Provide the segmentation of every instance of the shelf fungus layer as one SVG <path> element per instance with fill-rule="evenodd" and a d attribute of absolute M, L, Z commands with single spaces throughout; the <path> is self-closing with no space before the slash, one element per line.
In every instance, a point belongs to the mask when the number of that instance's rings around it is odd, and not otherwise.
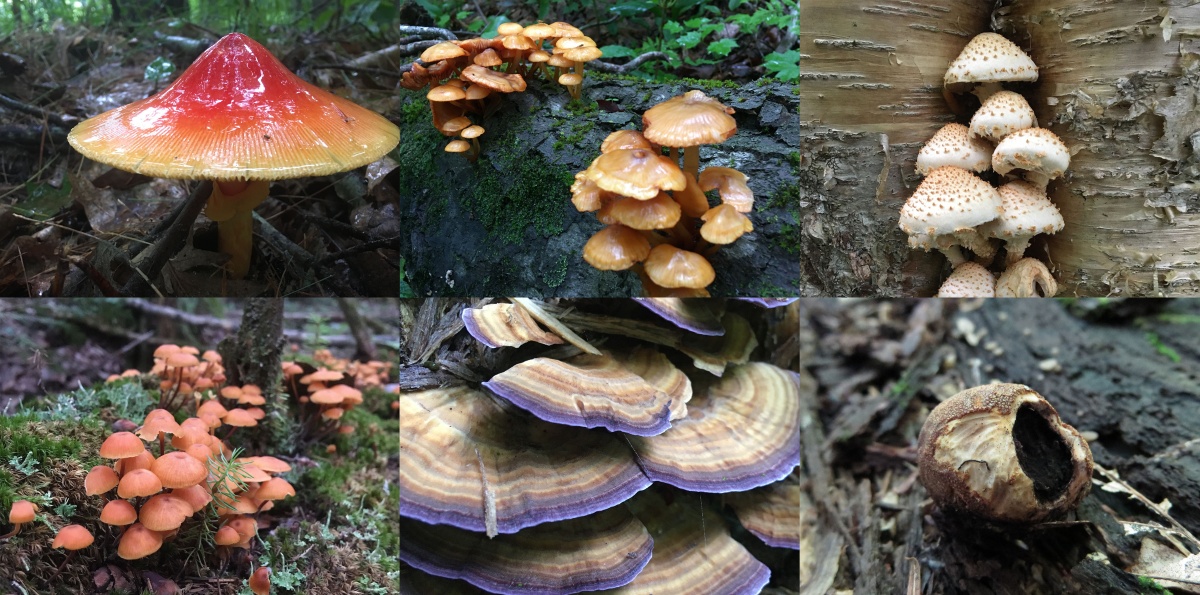
<path fill-rule="evenodd" d="M 593 428 L 599 427 L 640 436 L 651 436 L 661 434 L 670 427 L 672 397 L 629 370 L 610 355 L 604 354 L 597 356 L 584 354 L 564 360 L 536 358 L 522 362 L 495 376 L 483 385 L 494 393 L 544 420 L 560 424 Z"/>
<path fill-rule="evenodd" d="M 770 570 L 731 537 L 719 514 L 703 510 L 702 498 L 695 494 L 688 494 L 677 490 L 655 488 L 641 493 L 630 502 L 630 507 L 649 531 L 654 540 L 653 556 L 643 570 L 630 584 L 602 592 L 608 595 L 703 595 L 715 593 L 734 595 L 754 595 L 760 593 L 770 580 Z"/>
<path fill-rule="evenodd" d="M 580 517 L 618 505 L 651 484 L 631 458 L 628 445 L 616 436 L 601 430 L 585 430 L 543 422 L 492 396 L 464 387 L 453 387 L 404 394 L 400 400 L 400 514 L 432 524 L 444 524 L 492 535 L 511 533 L 542 523 Z"/>
<path fill-rule="evenodd" d="M 721 318 L 724 310 L 723 303 L 709 299 L 667 298 L 635 298 L 636 302 L 680 328 L 700 335 L 713 336 L 723 335 L 725 331 L 721 323 Z"/>
<path fill-rule="evenodd" d="M 563 344 L 563 339 L 551 332 L 543 330 L 529 313 L 518 305 L 510 303 L 498 303 L 476 308 L 467 308 L 462 311 L 462 318 L 465 328 L 472 337 L 491 348 L 506 347 L 515 347 L 531 341 L 547 345 Z"/>
<path fill-rule="evenodd" d="M 698 392 L 689 404 L 687 418 L 676 421 L 668 432 L 652 437 L 629 437 L 641 466 L 651 479 L 692 491 L 721 493 L 746 490 L 781 480 L 799 464 L 799 379 L 795 373 L 765 363 L 749 363 L 735 367 L 706 391 Z"/>
<path fill-rule="evenodd" d="M 798 475 L 794 474 L 784 480 L 745 492 L 729 494 L 725 496 L 725 500 L 734 510 L 739 520 L 744 527 L 768 545 L 781 548 L 800 549 L 800 485 Z"/>
<path fill-rule="evenodd" d="M 485 535 L 451 527 L 427 524 L 401 517 L 400 528 L 401 535 L 400 560 L 427 573 L 447 578 L 461 579 L 488 591 L 503 594 L 565 594 L 618 587 L 629 583 L 642 571 L 652 557 L 653 541 L 645 526 L 622 506 L 582 518 L 548 523 L 513 534 L 490 539 Z"/>

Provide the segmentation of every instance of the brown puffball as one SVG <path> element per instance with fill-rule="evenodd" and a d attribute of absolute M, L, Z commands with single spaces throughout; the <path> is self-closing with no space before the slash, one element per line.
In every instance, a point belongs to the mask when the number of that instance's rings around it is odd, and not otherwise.
<path fill-rule="evenodd" d="M 1053 406 L 1029 387 L 1017 384 L 994 384 L 967 389 L 944 401 L 931 412 L 922 429 L 918 445 L 919 479 L 938 506 L 997 522 L 1034 523 L 1062 514 L 1076 507 L 1088 493 L 1093 464 L 1089 447 L 1074 428 L 1062 422 Z"/>

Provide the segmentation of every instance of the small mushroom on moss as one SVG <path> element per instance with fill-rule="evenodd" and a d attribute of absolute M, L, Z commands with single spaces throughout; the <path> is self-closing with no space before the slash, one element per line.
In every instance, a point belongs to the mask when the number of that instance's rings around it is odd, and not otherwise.
<path fill-rule="evenodd" d="M 1054 407 L 1044 398 L 1027 386 L 1016 384 L 992 384 L 965 390 L 944 401 L 932 411 L 922 427 L 918 444 L 919 478 L 936 504 L 946 509 L 998 522 L 1033 523 L 1064 514 L 1079 504 L 1089 491 L 1093 463 L 1089 447 L 1076 430 L 1062 421 Z"/>
<path fill-rule="evenodd" d="M 8 522 L 14 525 L 12 531 L 0 537 L 0 539 L 5 539 L 17 535 L 20 531 L 22 525 L 31 522 L 35 519 L 37 507 L 32 503 L 26 500 L 18 500 L 13 502 L 8 517 Z"/>
<path fill-rule="evenodd" d="M 251 576 L 248 581 L 248 586 L 255 595 L 269 595 L 271 584 L 271 568 L 264 566 L 260 566 Z"/>

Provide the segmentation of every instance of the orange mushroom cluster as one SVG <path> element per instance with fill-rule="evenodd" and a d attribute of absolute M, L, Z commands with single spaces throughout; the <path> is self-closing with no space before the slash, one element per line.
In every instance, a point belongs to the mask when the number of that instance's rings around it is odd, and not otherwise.
<path fill-rule="evenodd" d="M 525 76 L 534 73 L 565 86 L 575 101 L 580 99 L 584 73 L 583 64 L 603 56 L 594 41 L 572 25 L 561 22 L 523 26 L 515 21 L 500 24 L 496 38 L 445 41 L 429 47 L 403 76 L 401 86 L 411 90 L 432 86 L 427 95 L 431 108 L 434 127 L 447 136 L 462 136 L 446 145 L 446 152 L 465 152 L 473 162 L 479 155 L 478 137 L 486 131 L 483 127 L 473 124 L 468 114 L 485 115 L 494 109 L 497 94 L 523 92 L 527 86 Z"/>
<path fill-rule="evenodd" d="M 294 362 L 284 362 L 283 367 L 285 382 L 293 391 L 292 395 L 302 406 L 302 422 L 308 429 L 312 436 L 322 437 L 336 432 L 340 434 L 352 434 L 355 430 L 354 426 L 340 422 L 346 412 L 363 403 L 362 391 L 342 382 L 353 380 L 344 373 L 322 367 L 308 374 L 302 366 Z"/>
<path fill-rule="evenodd" d="M 198 401 L 205 392 L 214 390 L 227 380 L 220 354 L 212 350 L 200 351 L 197 347 L 171 344 L 164 344 L 155 349 L 154 356 L 155 365 L 149 373 L 160 378 L 159 387 L 161 391 L 159 408 L 170 411 L 188 403 L 189 399 Z M 118 374 L 109 375 L 107 382 L 113 382 L 142 374 L 137 369 L 130 369 Z M 198 402 L 192 404 L 198 406 Z"/>
<path fill-rule="evenodd" d="M 392 364 L 388 362 L 373 360 L 362 362 L 335 357 L 329 349 L 316 349 L 313 354 L 313 360 L 327 369 L 345 373 L 349 377 L 353 379 L 353 386 L 362 388 L 374 386 L 382 386 L 388 379 Z"/>
<path fill-rule="evenodd" d="M 112 466 L 97 465 L 85 476 L 84 485 L 86 495 L 110 498 L 103 508 L 100 517 L 101 523 L 122 528 L 117 555 L 128 560 L 143 558 L 159 550 L 164 542 L 174 537 L 183 525 L 209 508 L 220 518 L 221 524 L 214 536 L 215 545 L 249 549 L 250 540 L 257 534 L 257 521 L 250 516 L 272 508 L 274 501 L 296 494 L 293 487 L 284 479 L 272 475 L 290 471 L 290 465 L 274 457 L 265 456 L 231 459 L 233 452 L 214 432 L 223 425 L 228 413 L 220 414 L 218 400 L 208 400 L 198 415 L 177 424 L 168 410 L 156 409 L 148 414 L 136 433 L 120 431 L 109 436 L 100 447 L 99 456 L 114 461 Z M 164 437 L 169 434 L 172 450 L 156 456 L 143 444 L 158 441 L 161 449 Z"/>
<path fill-rule="evenodd" d="M 586 170 L 576 174 L 571 190 L 573 204 L 579 212 L 594 212 L 605 226 L 584 245 L 583 258 L 593 267 L 603 270 L 637 269 L 648 297 L 700 297 L 709 295 L 705 288 L 715 280 L 715 271 L 708 260 L 721 245 L 729 244 L 754 228 L 746 214 L 753 209 L 753 197 L 745 175 L 733 168 L 712 166 L 699 173 L 699 145 L 724 142 L 738 130 L 731 109 L 696 89 L 652 107 L 643 115 L 643 131 L 621 130 L 610 134 L 601 145 L 601 153 Z M 705 192 L 716 190 L 721 203 L 711 207 Z M 683 168 L 677 162 L 678 149 L 683 149 Z M 671 147 L 670 157 L 663 155 L 660 147 Z"/>

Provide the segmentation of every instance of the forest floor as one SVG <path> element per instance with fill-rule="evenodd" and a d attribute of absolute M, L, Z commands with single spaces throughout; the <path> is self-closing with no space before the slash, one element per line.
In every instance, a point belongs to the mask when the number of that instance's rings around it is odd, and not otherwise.
<path fill-rule="evenodd" d="M 275 592 L 321 594 L 395 593 L 398 588 L 398 494 L 394 477 L 398 474 L 395 399 L 383 386 L 364 388 L 364 404 L 348 411 L 341 422 L 355 426 L 354 433 L 323 436 L 299 429 L 275 452 L 263 452 L 264 433 L 247 427 L 227 439 L 231 447 L 247 449 L 246 456 L 271 454 L 289 463 L 293 470 L 280 475 L 294 486 L 297 495 L 276 502 L 275 508 L 258 514 L 259 533 L 248 550 L 213 548 L 211 527 L 193 518 L 155 554 L 130 562 L 117 557 L 118 530 L 96 520 L 106 497 L 84 495 L 82 481 L 90 468 L 111 462 L 97 456 L 100 443 L 127 419 L 137 424 L 159 401 L 158 378 L 152 375 L 105 384 L 105 377 L 129 368 L 149 370 L 152 350 L 164 343 L 191 344 L 205 351 L 236 329 L 240 314 L 237 303 L 179 304 L 175 318 L 144 312 L 120 302 L 0 302 L 6 320 L 0 354 L 5 380 L 0 392 L 6 399 L 0 421 L 0 509 L 7 511 L 14 500 L 25 499 L 40 504 L 38 520 L 0 544 L 0 590 L 25 593 L 59 593 L 250 594 L 245 582 L 253 567 L 270 566 Z M 335 357 L 350 358 L 356 348 L 337 306 L 330 300 L 289 301 L 284 326 L 289 343 L 286 359 L 321 365 L 313 356 L 317 349 L 330 349 Z M 95 543 L 71 557 L 49 545 L 59 527 L 73 523 L 85 525 L 95 537 Z M 361 315 L 396 321 L 395 302 L 356 302 Z M 395 322 L 377 330 L 375 345 L 382 359 L 394 361 Z"/>
<path fill-rule="evenodd" d="M 806 594 L 853 588 L 855 593 L 1132 593 L 1197 592 L 1200 521 L 1200 397 L 1197 392 L 1200 364 L 1200 305 L 1193 300 L 1079 300 L 889 301 L 806 300 L 801 329 L 802 360 L 810 388 L 801 429 L 808 491 L 802 501 L 802 578 Z M 1046 398 L 1089 442 L 1096 465 L 1090 494 L 1070 517 L 1031 527 L 1006 526 L 951 518 L 934 507 L 916 477 L 916 441 L 923 422 L 933 406 L 964 388 L 991 382 L 1025 383 Z"/>
<path fill-rule="evenodd" d="M 153 238 L 153 229 L 187 198 L 195 182 L 151 178 L 123 172 L 82 158 L 66 142 L 67 131 L 83 119 L 149 96 L 166 85 L 147 78 L 166 61 L 179 73 L 219 36 L 192 25 L 137 36 L 112 30 L 62 26 L 50 32 L 19 32 L 8 36 L 0 62 L 0 94 L 21 104 L 0 104 L 0 280 L 0 295 L 118 295 L 128 272 L 127 256 Z M 369 168 L 366 176 L 354 172 L 273 183 L 270 197 L 257 210 L 255 257 L 250 274 L 243 280 L 223 279 L 214 223 L 201 215 L 188 242 L 153 279 L 152 295 L 338 295 L 395 296 L 399 286 L 397 191 L 389 174 L 397 165 L 386 158 Z M 378 47 L 307 38 L 294 32 L 262 40 L 289 68 L 319 86 L 383 114 L 393 113 L 392 78 L 383 83 L 342 70 L 313 67 L 339 63 Z"/>

